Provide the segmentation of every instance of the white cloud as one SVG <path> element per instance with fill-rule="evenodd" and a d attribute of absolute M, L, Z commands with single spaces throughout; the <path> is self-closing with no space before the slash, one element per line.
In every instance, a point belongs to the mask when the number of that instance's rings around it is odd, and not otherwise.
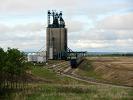
<path fill-rule="evenodd" d="M 33 32 L 40 31 L 45 27 L 40 23 L 25 23 L 27 24 L 22 24 L 16 25 L 12 27 L 13 26 L 9 26 L 4 24 L 0 24 L 0 34 L 3 34 L 13 32 Z"/>
<path fill-rule="evenodd" d="M 71 21 L 67 21 L 67 26 L 65 27 L 67 27 L 69 32 L 80 32 L 84 30 L 86 23 L 78 21 L 73 21 L 69 20 Z"/>
<path fill-rule="evenodd" d="M 27 23 L 29 24 L 21 25 L 17 25 L 13 27 L 8 26 L 3 24 L 0 25 L 0 44 L 1 44 L 0 46 L 4 48 L 6 48 L 10 46 L 10 47 L 14 48 L 18 48 L 22 50 L 29 49 L 29 50 L 31 49 L 35 49 L 37 50 L 43 46 L 45 46 L 45 40 L 46 36 L 45 32 L 43 28 L 44 28 L 42 24 L 40 23 Z"/>
<path fill-rule="evenodd" d="M 79 40 L 75 41 L 77 40 L 73 41 L 69 41 L 69 46 L 70 46 L 72 50 L 87 51 L 93 51 L 91 50 L 98 51 L 106 51 L 121 52 L 132 52 L 133 48 L 132 46 L 133 42 L 133 39 L 130 39 L 126 40 L 86 40 L 82 41 L 84 40 L 80 41 Z"/>
<path fill-rule="evenodd" d="M 107 29 L 108 30 L 112 29 L 111 30 L 113 29 L 114 31 L 115 29 L 118 30 L 131 30 L 129 29 L 133 30 L 133 13 L 127 13 L 129 14 L 117 15 L 113 15 L 108 17 L 103 20 L 98 24 L 98 28 L 102 29 L 106 29 L 105 30 Z"/>
<path fill-rule="evenodd" d="M 100 12 L 100 14 L 113 11 L 117 9 L 122 9 L 128 7 L 133 7 L 132 0 L 127 0 L 119 2 L 115 0 L 112 0 L 108 2 L 107 0 L 83 0 L 85 1 L 79 0 L 11 0 L 0 0 L 0 12 L 6 12 L 6 14 L 12 14 L 10 13 L 20 14 L 24 13 L 29 14 L 34 13 L 42 11 L 45 11 L 49 9 L 59 9 L 64 11 L 70 15 L 73 14 L 88 14 L 89 16 L 99 14 Z"/>
<path fill-rule="evenodd" d="M 71 42 L 69 42 L 70 45 L 73 49 L 76 48 L 80 50 L 81 50 L 80 48 L 88 50 L 91 49 L 95 49 L 100 50 L 100 49 L 104 50 L 121 51 L 125 51 L 125 52 L 129 50 L 129 51 L 133 50 L 132 43 L 133 45 L 133 13 L 127 13 L 129 14 L 124 14 L 122 15 L 116 14 L 112 16 L 108 16 L 104 19 L 96 23 L 98 24 L 93 28 L 89 30 L 85 32 L 85 31 L 81 33 L 74 33 L 69 36 L 71 40 Z"/>

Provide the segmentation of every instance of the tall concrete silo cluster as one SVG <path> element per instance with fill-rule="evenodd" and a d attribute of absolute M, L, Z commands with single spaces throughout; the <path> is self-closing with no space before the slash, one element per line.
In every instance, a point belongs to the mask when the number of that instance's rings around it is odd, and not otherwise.
<path fill-rule="evenodd" d="M 46 32 L 46 45 L 47 51 L 46 56 L 47 54 L 47 59 L 64 59 L 66 58 L 67 48 L 67 28 L 65 28 L 65 22 L 62 17 L 62 12 L 59 12 L 59 13 L 55 11 L 48 11 L 48 24 Z"/>

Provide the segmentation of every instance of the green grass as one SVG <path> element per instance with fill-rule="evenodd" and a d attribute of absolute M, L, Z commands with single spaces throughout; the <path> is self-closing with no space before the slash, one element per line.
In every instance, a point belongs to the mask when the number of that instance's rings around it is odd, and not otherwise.
<path fill-rule="evenodd" d="M 40 66 L 34 66 L 36 67 L 31 67 L 31 71 L 34 76 L 40 77 L 48 80 L 52 80 L 52 83 L 33 83 L 29 84 L 27 90 L 22 91 L 18 92 L 11 93 L 9 97 L 6 98 L 9 98 L 4 100 L 131 100 L 133 99 L 133 89 L 121 88 L 109 86 L 99 85 L 95 85 L 80 81 L 75 79 L 69 78 L 65 76 L 58 75 L 54 72 L 44 67 L 44 68 Z M 86 67 L 82 68 L 83 71 L 93 70 L 88 65 L 87 69 Z M 93 72 L 92 74 L 88 73 L 91 75 L 95 75 Z M 3 100 L 5 99 L 1 99 Z"/>
<path fill-rule="evenodd" d="M 50 80 L 54 80 L 53 83 L 49 84 L 36 84 L 37 90 L 31 90 L 29 91 L 31 92 L 26 94 L 24 99 L 27 100 L 132 100 L 133 98 L 133 89 L 119 88 L 114 87 L 110 86 L 96 85 L 89 84 L 85 82 L 80 81 L 70 78 L 69 78 L 65 76 L 59 76 L 54 72 L 45 68 L 39 67 L 35 66 L 37 67 L 33 67 L 32 70 L 33 75 L 38 76 L 42 78 L 48 79 Z M 96 78 L 100 79 L 101 78 L 100 75 L 99 75 L 92 70 L 94 70 L 91 64 L 91 62 L 85 62 L 84 65 L 81 65 L 80 70 L 81 71 L 77 73 L 80 74 L 81 74 L 87 77 L 87 76 Z"/>
<path fill-rule="evenodd" d="M 118 88 L 109 86 L 97 85 L 60 85 L 44 84 L 40 84 L 42 85 L 37 85 L 39 86 L 35 89 L 30 89 L 30 90 L 26 92 L 22 92 L 16 96 L 13 98 L 18 98 L 13 100 L 17 100 L 20 96 L 21 98 L 21 100 L 132 100 L 133 98 L 133 94 L 132 96 L 133 90 L 133 89 Z"/>
<path fill-rule="evenodd" d="M 101 75 L 95 72 L 93 67 L 91 63 L 90 61 L 89 63 L 89 61 L 85 59 L 84 62 L 82 62 L 75 72 L 76 74 L 84 77 L 91 77 L 97 79 L 102 79 Z"/>
<path fill-rule="evenodd" d="M 35 76 L 37 76 L 45 79 L 49 81 L 52 81 L 51 85 L 52 84 L 84 84 L 82 85 L 87 84 L 88 84 L 88 83 L 76 80 L 77 79 L 73 79 L 62 75 L 61 77 L 61 75 L 57 75 L 57 73 L 56 73 L 51 70 L 49 70 L 45 67 L 35 66 L 36 67 L 32 67 L 31 70 L 32 74 Z"/>
<path fill-rule="evenodd" d="M 34 66 L 36 67 L 32 67 L 31 70 L 32 74 L 35 76 L 36 76 L 50 80 L 57 80 L 58 79 L 56 73 L 52 72 L 54 71 L 49 70 L 44 67 L 40 66 Z"/>

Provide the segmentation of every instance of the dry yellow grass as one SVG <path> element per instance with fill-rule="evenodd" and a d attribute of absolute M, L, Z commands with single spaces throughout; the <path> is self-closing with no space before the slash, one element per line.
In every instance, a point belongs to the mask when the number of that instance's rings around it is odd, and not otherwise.
<path fill-rule="evenodd" d="M 88 57 L 87 59 L 90 61 L 92 66 L 93 66 L 94 70 L 94 72 L 95 72 L 101 75 L 102 78 L 108 81 L 111 81 L 115 83 L 119 84 L 119 83 L 123 85 L 133 86 L 133 57 Z"/>

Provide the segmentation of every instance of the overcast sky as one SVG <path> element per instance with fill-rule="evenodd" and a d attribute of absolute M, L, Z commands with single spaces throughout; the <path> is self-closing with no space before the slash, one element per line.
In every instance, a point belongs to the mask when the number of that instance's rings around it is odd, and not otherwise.
<path fill-rule="evenodd" d="M 47 15 L 47 10 L 52 10 L 63 11 L 63 15 L 64 19 L 66 22 L 66 26 L 68 29 L 68 47 L 72 49 L 73 50 L 91 51 L 106 52 L 133 52 L 133 0 L 0 0 L 0 47 L 5 48 L 9 47 L 16 48 L 26 51 L 33 51 L 38 50 L 46 44 L 46 37 Z"/>

